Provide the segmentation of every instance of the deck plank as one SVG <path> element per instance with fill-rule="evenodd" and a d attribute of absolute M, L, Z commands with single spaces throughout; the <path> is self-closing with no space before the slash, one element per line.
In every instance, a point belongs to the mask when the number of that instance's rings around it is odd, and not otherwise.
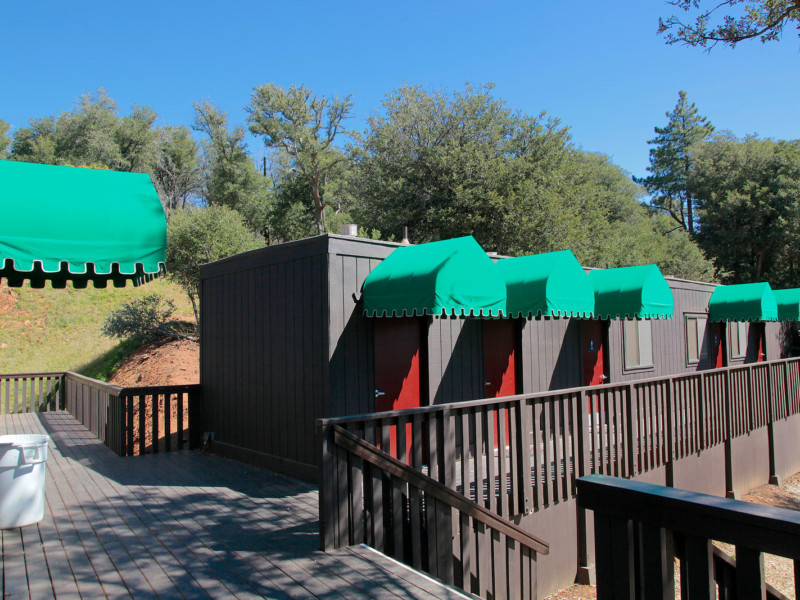
<path fill-rule="evenodd" d="M 52 438 L 47 465 L 45 519 L 38 524 L 1 532 L 3 580 L 13 597 L 58 598 L 100 597 L 239 598 L 373 598 L 393 600 L 400 598 L 465 598 L 463 594 L 365 547 L 344 548 L 327 554 L 318 550 L 318 493 L 312 485 L 215 456 L 186 451 L 119 458 L 65 411 L 34 414 L 0 415 L 0 433 L 47 433 Z"/>

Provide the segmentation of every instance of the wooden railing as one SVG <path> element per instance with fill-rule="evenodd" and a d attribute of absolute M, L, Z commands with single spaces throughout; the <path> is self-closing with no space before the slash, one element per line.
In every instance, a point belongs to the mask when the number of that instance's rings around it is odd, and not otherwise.
<path fill-rule="evenodd" d="M 666 484 L 673 485 L 675 464 L 718 447 L 725 450 L 713 454 L 724 461 L 724 494 L 732 495 L 739 461 L 744 465 L 743 450 L 734 451 L 733 441 L 757 430 L 766 431 L 763 454 L 769 454 L 769 480 L 777 479 L 776 457 L 792 452 L 792 446 L 772 435 L 774 422 L 800 413 L 800 359 L 789 359 L 646 380 L 424 407 L 317 421 L 323 446 L 320 498 L 320 523 L 323 548 L 334 548 L 356 543 L 377 544 L 368 526 L 354 522 L 364 516 L 347 508 L 363 502 L 370 479 L 369 466 L 334 447 L 330 428 L 338 426 L 505 519 L 521 520 L 575 498 L 577 477 L 594 473 L 630 478 L 663 469 Z M 585 512 L 577 511 L 577 572 L 591 573 Z M 705 473 L 683 468 L 680 482 L 708 477 Z M 422 510 L 410 503 L 406 510 Z"/>
<path fill-rule="evenodd" d="M 123 456 L 191 448 L 199 445 L 198 433 L 192 425 L 198 423 L 200 385 L 185 385 L 138 387 L 119 387 L 71 372 L 52 373 L 20 374 L 0 375 L 0 413 L 10 413 L 66 410 L 116 453 Z"/>
<path fill-rule="evenodd" d="M 537 584 L 537 554 L 548 554 L 548 544 L 488 510 L 338 426 L 334 425 L 329 431 L 332 436 L 333 450 L 354 467 L 357 474 L 363 472 L 364 479 L 355 482 L 353 501 L 338 509 L 348 511 L 353 529 L 341 533 L 354 543 L 366 538 L 372 546 L 396 559 L 482 597 L 537 599 L 538 595 Z"/>
<path fill-rule="evenodd" d="M 50 373 L 16 374 L 0 375 L 0 414 L 19 413 L 59 410 L 63 399 L 62 393 L 64 378 L 64 372 Z"/>
<path fill-rule="evenodd" d="M 717 597 L 726 600 L 767 598 L 771 600 L 786 600 L 786 596 L 765 582 L 763 554 L 768 553 L 794 560 L 795 583 L 800 576 L 800 513 L 786 509 L 762 507 L 747 503 L 606 476 L 592 475 L 578 480 L 578 502 L 582 508 L 592 510 L 594 514 L 598 600 L 636 599 L 651 600 L 675 598 L 674 562 L 679 557 L 681 596 L 683 600 L 710 600 Z M 712 545 L 713 540 L 735 545 L 735 559 Z"/>

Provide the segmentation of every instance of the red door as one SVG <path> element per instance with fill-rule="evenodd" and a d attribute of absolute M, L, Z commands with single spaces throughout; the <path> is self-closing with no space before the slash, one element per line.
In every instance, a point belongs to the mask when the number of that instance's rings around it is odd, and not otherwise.
<path fill-rule="evenodd" d="M 511 319 L 502 319 L 498 320 L 483 320 L 484 398 L 492 398 L 515 395 L 517 391 L 516 366 L 516 321 Z M 499 438 L 498 415 L 494 415 L 495 426 L 494 430 L 495 450 L 499 447 Z M 510 430 L 508 416 L 506 414 L 505 445 L 509 443 Z"/>
<path fill-rule="evenodd" d="M 374 319 L 374 362 L 376 411 L 387 411 L 414 408 L 421 406 L 420 350 L 421 346 L 421 324 L 419 318 L 403 317 L 403 318 Z M 406 457 L 411 458 L 411 424 L 406 427 Z M 394 426 L 391 431 L 391 454 L 397 458 L 396 432 Z"/>
<path fill-rule="evenodd" d="M 594 320 L 581 320 L 583 365 L 583 385 L 592 386 L 604 384 L 608 380 L 605 354 L 606 322 Z M 589 394 L 589 413 L 599 412 L 599 399 L 593 394 Z"/>
<path fill-rule="evenodd" d="M 710 328 L 711 338 L 711 347 L 713 368 L 720 368 L 724 367 L 726 362 L 725 357 L 725 348 L 724 337 L 725 325 L 722 323 L 712 323 Z"/>
<path fill-rule="evenodd" d="M 599 385 L 605 383 L 608 379 L 604 355 L 605 349 L 605 338 L 606 322 L 594 320 L 581 320 L 584 385 Z"/>
<path fill-rule="evenodd" d="M 765 344 L 765 323 L 752 323 L 750 328 L 754 330 L 754 341 L 757 351 L 756 362 L 762 362 L 766 359 Z"/>
<path fill-rule="evenodd" d="M 484 382 L 484 392 L 483 397 L 490 398 L 515 395 L 517 390 L 516 370 L 515 366 L 516 358 L 516 321 L 509 319 L 502 319 L 498 320 L 483 320 Z"/>

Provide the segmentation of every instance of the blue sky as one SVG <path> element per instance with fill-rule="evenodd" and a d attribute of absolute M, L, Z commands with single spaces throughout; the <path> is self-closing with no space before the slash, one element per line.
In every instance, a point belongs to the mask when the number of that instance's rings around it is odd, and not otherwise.
<path fill-rule="evenodd" d="M 159 124 L 191 124 L 193 101 L 208 99 L 227 111 L 232 122 L 242 124 L 252 88 L 268 81 L 284 86 L 301 83 L 326 96 L 352 94 L 356 112 L 350 128 L 362 130 L 367 117 L 380 111 L 384 94 L 406 83 L 450 91 L 462 89 L 465 83 L 495 83 L 495 93 L 515 109 L 534 115 L 543 110 L 570 126 L 574 143 L 585 150 L 603 152 L 632 174 L 645 175 L 653 127 L 666 124 L 665 113 L 675 106 L 681 88 L 718 129 L 779 139 L 800 139 L 800 41 L 790 28 L 782 42 L 763 45 L 758 42 L 710 51 L 666 45 L 656 33 L 658 18 L 675 12 L 662 0 L 485 2 L 437 0 L 397 2 L 237 1 L 220 2 L 163 0 L 159 2 L 0 0 L 4 47 L 0 61 L 0 116 L 14 127 L 24 126 L 29 120 L 70 109 L 78 96 L 104 86 L 125 115 L 133 104 L 147 104 L 159 112 Z M 254 139 L 250 149 L 256 157 L 262 152 Z"/>

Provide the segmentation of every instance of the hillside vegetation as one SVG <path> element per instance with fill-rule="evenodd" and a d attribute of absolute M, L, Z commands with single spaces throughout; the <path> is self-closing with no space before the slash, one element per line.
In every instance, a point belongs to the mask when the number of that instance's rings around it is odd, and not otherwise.
<path fill-rule="evenodd" d="M 71 370 L 106 381 L 117 366 L 136 348 L 134 344 L 109 338 L 100 332 L 106 317 L 123 303 L 148 294 L 158 293 L 174 301 L 177 308 L 175 316 L 183 320 L 193 320 L 192 310 L 185 293 L 180 287 L 164 278 L 160 278 L 138 287 L 96 289 L 91 286 L 85 289 L 33 289 L 27 286 L 19 288 L 0 287 L 0 373 L 41 372 Z"/>

